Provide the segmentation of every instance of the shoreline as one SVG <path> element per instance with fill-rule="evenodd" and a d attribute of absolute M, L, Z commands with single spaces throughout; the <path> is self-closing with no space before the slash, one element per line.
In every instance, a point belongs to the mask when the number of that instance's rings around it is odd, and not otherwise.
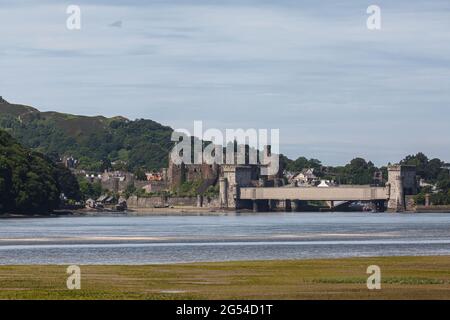
<path fill-rule="evenodd" d="M 226 210 L 218 208 L 207 208 L 189 207 L 172 207 L 150 208 L 132 208 L 123 211 L 109 210 L 104 209 L 100 210 L 83 208 L 84 209 L 68 210 L 56 210 L 52 213 L 32 214 L 10 213 L 0 214 L 0 219 L 15 219 L 19 218 L 23 219 L 32 218 L 56 218 L 60 217 L 105 216 L 179 216 L 222 216 L 236 214 L 236 213 L 243 214 L 253 214 L 253 210 Z"/>
<path fill-rule="evenodd" d="M 403 262 L 410 260 L 420 259 L 443 258 L 448 259 L 448 263 L 450 264 L 450 254 L 433 254 L 431 255 L 403 255 L 381 256 L 377 255 L 371 256 L 345 257 L 310 258 L 277 259 L 234 260 L 207 261 L 185 262 L 161 263 L 126 264 L 79 264 L 80 267 L 84 266 L 101 267 L 137 267 L 168 266 L 166 267 L 175 266 L 194 266 L 221 265 L 230 264 L 228 265 L 244 264 L 277 263 L 316 263 L 342 261 L 353 261 L 380 260 L 381 263 L 390 260 L 404 260 Z M 67 263 L 63 263 L 59 264 L 0 264 L 0 268 L 13 267 L 30 267 L 34 266 L 39 267 L 44 267 L 67 266 Z"/>
<path fill-rule="evenodd" d="M 107 216 L 111 217 L 116 216 L 131 216 L 129 217 L 138 216 L 223 216 L 240 214 L 254 215 L 272 213 L 299 213 L 345 213 L 358 212 L 356 211 L 328 211 L 324 212 L 316 211 L 284 211 L 254 212 L 251 210 L 244 209 L 238 210 L 230 210 L 218 208 L 192 207 L 189 207 L 184 207 L 139 208 L 132 208 L 122 211 L 109 210 L 101 209 L 103 210 L 87 209 L 87 208 L 71 210 L 56 210 L 52 213 L 32 214 L 10 213 L 0 214 L 0 219 L 18 219 L 41 218 L 76 217 L 84 217 Z M 436 214 L 449 214 L 450 210 L 434 210 L 431 208 L 427 210 L 396 212 L 376 212 L 378 213 L 366 212 L 369 215 L 380 213 L 399 214 L 427 214 L 431 213 Z"/>

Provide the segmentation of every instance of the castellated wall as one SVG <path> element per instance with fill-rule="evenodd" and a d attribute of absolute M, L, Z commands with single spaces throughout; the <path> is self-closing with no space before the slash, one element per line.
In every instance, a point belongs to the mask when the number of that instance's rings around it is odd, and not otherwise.
<path fill-rule="evenodd" d="M 201 180 L 208 182 L 208 186 L 215 184 L 220 173 L 220 167 L 216 164 L 212 165 L 208 164 L 183 164 L 177 165 L 170 162 L 168 170 L 168 176 L 169 186 L 171 189 L 175 189 L 179 187 L 183 182 L 187 181 L 191 182 Z"/>

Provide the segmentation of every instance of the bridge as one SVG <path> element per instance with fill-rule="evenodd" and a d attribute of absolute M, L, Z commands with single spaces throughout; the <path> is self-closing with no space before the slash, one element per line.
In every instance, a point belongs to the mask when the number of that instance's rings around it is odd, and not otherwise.
<path fill-rule="evenodd" d="M 389 200 L 389 188 L 383 187 L 357 186 L 340 186 L 338 187 L 328 187 L 326 188 L 312 187 L 244 187 L 240 188 L 240 199 L 245 200 L 285 200 L 290 199 L 310 201 L 364 201 Z"/>
<path fill-rule="evenodd" d="M 302 201 L 327 201 L 332 209 L 335 202 L 339 201 L 350 202 L 362 201 L 372 203 L 374 209 L 381 211 L 385 209 L 386 203 L 388 211 L 404 211 L 406 208 L 406 195 L 412 195 L 417 193 L 417 186 L 416 171 L 415 166 L 395 165 L 388 168 L 388 181 L 385 187 L 375 187 L 368 185 L 364 186 L 358 185 L 343 185 L 335 187 L 296 187 L 292 186 L 272 187 L 261 186 L 256 188 L 252 179 L 254 168 L 247 166 L 224 166 L 223 171 L 223 176 L 219 179 L 221 208 L 231 208 L 229 209 L 251 208 L 255 211 L 262 209 L 267 210 L 275 209 L 280 202 L 284 203 L 286 211 L 291 209 L 291 203 L 297 205 Z"/>
<path fill-rule="evenodd" d="M 240 201 L 251 200 L 254 211 L 259 211 L 260 209 L 273 210 L 279 202 L 284 203 L 284 210 L 298 209 L 300 201 L 324 201 L 329 205 L 330 209 L 335 209 L 337 203 L 339 207 L 347 205 L 354 201 L 362 201 L 371 202 L 375 210 L 382 210 L 385 201 L 389 199 L 390 195 L 390 189 L 386 187 L 356 186 L 341 186 L 337 187 L 258 187 L 244 187 L 239 189 L 239 197 Z"/>

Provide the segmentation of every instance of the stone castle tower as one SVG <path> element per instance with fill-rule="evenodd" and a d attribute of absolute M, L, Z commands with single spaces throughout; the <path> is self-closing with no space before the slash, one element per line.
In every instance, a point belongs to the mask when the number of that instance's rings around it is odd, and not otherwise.
<path fill-rule="evenodd" d="M 388 181 L 387 186 L 389 189 L 389 198 L 387 207 L 389 211 L 401 212 L 406 210 L 406 202 L 405 198 L 409 195 L 413 195 L 417 194 L 418 186 L 417 181 L 416 170 L 416 166 L 402 165 L 394 165 L 388 167 Z"/>

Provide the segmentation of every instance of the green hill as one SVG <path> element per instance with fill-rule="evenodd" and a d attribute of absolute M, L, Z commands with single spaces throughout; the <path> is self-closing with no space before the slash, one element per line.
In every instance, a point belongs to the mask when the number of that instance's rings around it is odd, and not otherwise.
<path fill-rule="evenodd" d="M 133 171 L 141 167 L 148 169 L 155 169 L 167 166 L 167 157 L 172 145 L 170 138 L 173 130 L 154 121 L 142 119 L 131 121 L 123 117 L 108 118 L 101 116 L 83 116 L 53 112 L 41 112 L 33 107 L 10 103 L 0 97 L 0 128 L 8 132 L 25 146 L 45 154 L 55 161 L 59 157 L 71 155 L 80 160 L 80 167 L 89 170 L 101 170 L 117 160 L 129 170 Z"/>

